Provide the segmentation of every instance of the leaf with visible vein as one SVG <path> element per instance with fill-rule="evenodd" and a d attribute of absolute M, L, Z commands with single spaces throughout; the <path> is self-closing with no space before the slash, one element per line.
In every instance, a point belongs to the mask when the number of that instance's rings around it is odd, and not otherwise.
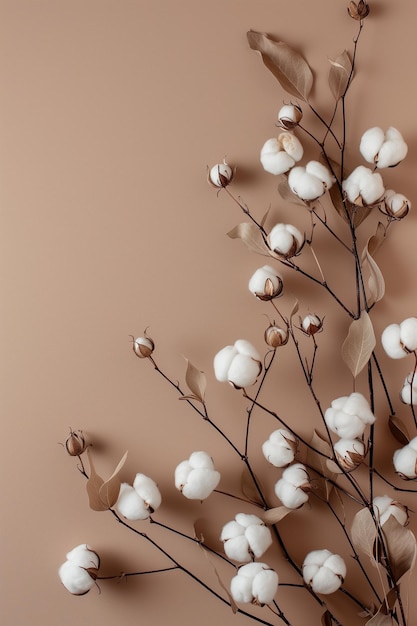
<path fill-rule="evenodd" d="M 368 362 L 376 344 L 375 336 L 371 320 L 367 312 L 363 311 L 358 319 L 353 321 L 349 328 L 348 334 L 342 346 L 342 357 L 345 363 L 349 368 L 355 379 Z"/>

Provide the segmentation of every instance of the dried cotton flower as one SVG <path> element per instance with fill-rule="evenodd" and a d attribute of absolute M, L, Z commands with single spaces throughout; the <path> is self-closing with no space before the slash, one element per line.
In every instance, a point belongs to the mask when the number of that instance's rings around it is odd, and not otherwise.
<path fill-rule="evenodd" d="M 259 562 L 254 562 L 241 566 L 238 570 L 237 575 L 231 580 L 230 591 L 235 602 L 242 603 L 253 603 L 261 606 L 272 602 L 277 591 L 279 579 L 277 573 L 266 564 Z"/>
<path fill-rule="evenodd" d="M 301 109 L 298 105 L 288 104 L 283 106 L 280 110 L 278 114 L 278 125 L 287 130 L 291 130 L 297 126 L 301 120 L 303 115 Z"/>
<path fill-rule="evenodd" d="M 365 445 L 363 441 L 359 439 L 351 439 L 341 438 L 333 446 L 336 459 L 339 465 L 344 471 L 349 472 L 353 470 L 361 464 L 365 457 L 366 451 Z"/>
<path fill-rule="evenodd" d="M 230 165 L 228 165 L 224 160 L 223 163 L 219 163 L 210 168 L 208 175 L 208 182 L 213 186 L 217 188 L 225 188 L 233 181 L 234 173 Z"/>
<path fill-rule="evenodd" d="M 404 218 L 408 213 L 411 207 L 410 201 L 402 194 L 394 191 L 390 189 L 385 191 L 384 198 L 384 202 L 382 206 L 380 206 L 380 210 L 390 217 L 398 220 Z"/>
<path fill-rule="evenodd" d="M 238 389 L 244 388 L 255 383 L 262 369 L 261 358 L 256 350 L 250 342 L 240 339 L 235 342 L 234 345 L 227 346 L 218 352 L 214 358 L 214 372 L 217 379 L 221 382 L 228 382 Z"/>
<path fill-rule="evenodd" d="M 270 530 L 258 516 L 241 513 L 238 513 L 233 520 L 224 525 L 221 534 L 220 539 L 224 544 L 224 549 L 227 556 L 231 559 L 242 563 L 251 561 L 254 557 L 257 558 L 261 557 L 272 544 L 272 536 Z"/>
<path fill-rule="evenodd" d="M 98 554 L 92 550 L 88 544 L 80 544 L 67 553 L 65 562 L 60 567 L 58 572 L 60 580 L 69 592 L 75 595 L 84 595 L 94 586 L 100 564 L 100 560 Z"/>
<path fill-rule="evenodd" d="M 277 223 L 271 230 L 268 237 L 269 248 L 278 255 L 288 259 L 299 254 L 305 242 L 305 237 L 294 225 L 289 224 Z"/>
<path fill-rule="evenodd" d="M 257 270 L 252 276 L 248 286 L 250 291 L 260 300 L 267 301 L 282 295 L 283 289 L 284 287 L 282 277 L 275 269 L 268 265 L 265 265 Z"/>
<path fill-rule="evenodd" d="M 175 486 L 187 499 L 205 500 L 217 486 L 220 480 L 220 473 L 215 470 L 213 461 L 209 454 L 203 451 L 196 451 L 191 454 L 188 460 L 183 461 L 175 468 Z"/>
<path fill-rule="evenodd" d="M 303 565 L 303 578 L 306 583 L 315 593 L 322 594 L 330 594 L 335 592 L 341 585 L 346 575 L 346 566 L 344 560 L 338 555 L 333 553 L 326 549 L 310 551 L 305 558 Z"/>

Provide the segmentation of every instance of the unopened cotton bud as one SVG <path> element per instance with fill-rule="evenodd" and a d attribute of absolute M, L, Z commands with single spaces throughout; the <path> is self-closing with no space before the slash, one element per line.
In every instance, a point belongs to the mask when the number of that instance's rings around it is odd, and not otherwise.
<path fill-rule="evenodd" d="M 208 182 L 213 186 L 217 188 L 225 188 L 232 182 L 234 174 L 233 169 L 224 161 L 223 163 L 219 163 L 210 168 L 208 175 Z"/>
<path fill-rule="evenodd" d="M 411 207 L 411 203 L 403 194 L 397 193 L 392 190 L 386 190 L 384 196 L 384 202 L 382 206 L 380 206 L 380 210 L 390 217 L 398 220 L 404 218 L 408 213 Z"/>
<path fill-rule="evenodd" d="M 404 527 L 408 521 L 408 510 L 406 506 L 386 495 L 383 496 L 378 496 L 373 499 L 373 508 L 375 515 L 381 526 L 392 516 Z"/>
<path fill-rule="evenodd" d="M 311 488 L 310 482 L 307 470 L 303 464 L 299 463 L 295 463 L 285 469 L 280 480 L 275 484 L 275 493 L 281 501 L 283 505 L 290 509 L 296 509 L 301 507 L 308 499 Z"/>
<path fill-rule="evenodd" d="M 366 18 L 369 14 L 370 9 L 368 4 L 365 0 L 361 0 L 357 3 L 352 0 L 349 4 L 348 8 L 348 12 L 350 16 L 354 19 L 359 21 Z"/>
<path fill-rule="evenodd" d="M 289 174 L 288 179 L 289 188 L 301 199 L 306 202 L 316 200 L 324 194 L 327 190 L 331 188 L 335 179 L 330 172 L 324 165 L 317 161 L 310 161 L 305 167 L 299 166 L 293 168 Z"/>
<path fill-rule="evenodd" d="M 143 474 L 137 473 L 132 486 L 126 483 L 122 483 L 120 487 L 119 496 L 115 506 L 118 511 L 122 516 L 131 521 L 147 519 L 161 504 L 161 494 L 155 482 L 150 478 Z"/>
<path fill-rule="evenodd" d="M 341 585 L 346 575 L 346 566 L 342 557 L 333 553 L 326 549 L 316 550 L 309 552 L 304 560 L 303 567 L 303 577 L 305 582 L 315 593 L 322 594 L 330 594 L 336 591 Z"/>
<path fill-rule="evenodd" d="M 228 382 L 238 389 L 244 388 L 255 383 L 262 369 L 261 357 L 251 343 L 245 340 L 239 339 L 233 345 L 227 346 L 218 352 L 214 358 L 214 372 L 217 379 L 221 382 Z"/>
<path fill-rule="evenodd" d="M 279 223 L 274 226 L 269 233 L 268 240 L 270 249 L 278 255 L 288 259 L 299 254 L 305 242 L 305 237 L 294 225 Z"/>
<path fill-rule="evenodd" d="M 182 462 L 175 468 L 175 486 L 187 499 L 205 500 L 217 486 L 220 480 L 220 473 L 215 470 L 213 461 L 210 455 L 203 451 L 196 451 L 191 454 L 188 460 Z"/>
<path fill-rule="evenodd" d="M 284 345 L 288 342 L 289 336 L 288 330 L 277 326 L 272 324 L 265 330 L 264 337 L 266 344 L 272 348 L 276 348 Z"/>
<path fill-rule="evenodd" d="M 395 166 L 404 159 L 408 151 L 408 147 L 399 131 L 391 126 L 385 133 L 380 127 L 373 127 L 366 131 L 363 135 L 360 142 L 360 151 L 365 160 L 370 163 L 375 164 L 378 169 Z"/>
<path fill-rule="evenodd" d="M 264 523 L 260 518 L 254 515 L 240 513 L 235 516 L 235 519 L 224 525 L 221 534 L 220 539 L 224 544 L 224 549 L 227 556 L 231 559 L 242 563 L 251 561 L 253 557 L 258 558 L 263 555 L 272 543 L 272 537 L 270 529 Z"/>
<path fill-rule="evenodd" d="M 249 289 L 259 300 L 267 301 L 282 295 L 283 289 L 284 287 L 282 277 L 275 269 L 268 265 L 265 265 L 257 270 L 252 276 L 249 282 Z"/>
<path fill-rule="evenodd" d="M 309 314 L 305 316 L 301 323 L 302 328 L 304 332 L 308 335 L 313 335 L 323 330 L 323 320 L 314 314 Z"/>
<path fill-rule="evenodd" d="M 298 445 L 297 438 L 292 433 L 282 427 L 272 432 L 268 440 L 263 443 L 262 448 L 263 455 L 269 463 L 276 467 L 286 467 L 294 460 Z"/>
<path fill-rule="evenodd" d="M 296 136 L 289 132 L 283 132 L 276 138 L 268 139 L 264 144 L 261 150 L 260 158 L 263 168 L 268 172 L 274 175 L 283 174 L 292 168 L 303 156 L 303 149 L 302 145 Z"/>
<path fill-rule="evenodd" d="M 150 338 L 146 336 L 141 337 L 137 337 L 133 342 L 133 349 L 136 355 L 140 358 L 147 358 L 151 356 L 153 352 L 155 347 L 154 342 Z"/>
<path fill-rule="evenodd" d="M 408 479 L 413 479 L 417 478 L 417 437 L 412 438 L 408 444 L 402 448 L 395 451 L 393 457 L 394 468 L 401 478 Z"/>
<path fill-rule="evenodd" d="M 62 583 L 71 594 L 78 595 L 84 595 L 94 586 L 100 564 L 100 560 L 98 554 L 87 544 L 81 544 L 66 554 L 66 561 L 60 567 L 58 573 Z"/>
<path fill-rule="evenodd" d="M 410 372 L 406 377 L 403 384 L 400 394 L 401 401 L 405 404 L 410 405 L 417 405 L 417 372 Z"/>
<path fill-rule="evenodd" d="M 230 591 L 235 602 L 256 604 L 261 606 L 272 602 L 275 596 L 278 586 L 279 579 L 277 573 L 266 564 L 259 562 L 254 562 L 241 566 L 238 570 L 237 575 L 231 580 Z"/>
<path fill-rule="evenodd" d="M 70 430 L 70 433 L 65 442 L 65 447 L 67 451 L 70 456 L 79 456 L 87 449 L 87 444 L 84 436 L 82 431 L 78 430 L 74 431 Z"/>
<path fill-rule="evenodd" d="M 383 180 L 380 174 L 375 172 L 364 166 L 357 166 L 351 173 L 342 183 L 342 187 L 348 200 L 353 204 L 360 206 L 371 206 L 376 204 L 383 196 L 385 190 Z"/>
<path fill-rule="evenodd" d="M 400 359 L 417 350 L 417 317 L 409 317 L 399 324 L 391 324 L 385 328 L 381 336 L 382 345 L 388 356 L 394 359 Z"/>
<path fill-rule="evenodd" d="M 359 439 L 339 439 L 334 445 L 334 451 L 338 465 L 346 472 L 351 472 L 362 463 L 365 457 L 366 451 L 364 442 Z"/>
<path fill-rule="evenodd" d="M 325 412 L 324 419 L 329 429 L 340 437 L 346 439 L 355 439 L 361 437 L 367 425 L 375 423 L 375 417 L 370 408 L 368 402 L 364 396 L 358 392 L 354 392 L 347 396 L 338 398 L 332 401 L 331 406 Z"/>
<path fill-rule="evenodd" d="M 278 114 L 278 122 L 280 126 L 286 130 L 291 130 L 298 125 L 302 118 L 302 109 L 297 105 L 289 104 L 283 106 L 280 110 Z"/>

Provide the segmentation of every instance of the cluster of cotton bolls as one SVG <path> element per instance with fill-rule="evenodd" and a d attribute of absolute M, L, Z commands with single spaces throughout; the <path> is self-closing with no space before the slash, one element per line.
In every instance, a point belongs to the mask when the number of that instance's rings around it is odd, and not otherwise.
<path fill-rule="evenodd" d="M 384 330 L 381 336 L 381 343 L 386 353 L 390 358 L 397 359 L 401 359 L 411 354 L 417 359 L 417 317 L 411 317 L 404 320 L 399 324 L 394 323 L 387 326 Z M 404 447 L 395 451 L 393 457 L 393 463 L 396 471 L 403 479 L 413 479 L 417 478 L 417 436 L 408 442 Z M 415 369 L 405 377 L 400 394 L 401 401 L 409 405 L 417 405 L 417 375 Z"/>
<path fill-rule="evenodd" d="M 87 544 L 80 544 L 66 554 L 66 560 L 60 567 L 58 572 L 61 582 L 69 592 L 75 595 L 84 595 L 94 586 L 100 565 L 100 559 L 97 553 Z"/>

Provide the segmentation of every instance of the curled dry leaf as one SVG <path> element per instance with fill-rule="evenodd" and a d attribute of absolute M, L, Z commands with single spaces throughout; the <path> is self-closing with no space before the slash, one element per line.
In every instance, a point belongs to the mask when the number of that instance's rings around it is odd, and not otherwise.
<path fill-rule="evenodd" d="M 265 65 L 280 83 L 283 89 L 293 96 L 307 102 L 313 85 L 313 74 L 306 60 L 297 52 L 283 42 L 274 40 L 267 34 L 250 30 L 247 34 L 249 44 L 252 49 L 261 53 L 262 59 Z"/>
<path fill-rule="evenodd" d="M 397 600 L 397 590 L 393 587 L 385 596 L 384 600 L 378 610 L 371 619 L 366 622 L 367 625 L 370 624 L 373 626 L 391 626 L 395 623 L 391 615 L 393 609 Z"/>
<path fill-rule="evenodd" d="M 369 250 L 369 245 L 372 238 L 373 243 L 372 247 L 374 254 L 379 246 L 378 247 L 376 235 L 369 239 L 362 253 L 362 268 L 367 271 L 370 280 L 368 284 L 370 291 L 371 298 L 372 298 L 368 304 L 372 304 L 381 300 L 385 293 L 385 282 L 382 273 Z"/>
<path fill-rule="evenodd" d="M 328 502 L 330 495 L 334 485 L 328 479 L 332 481 L 336 480 L 337 474 L 329 467 L 327 462 L 332 455 L 332 450 L 329 442 L 321 437 L 315 429 L 310 443 L 314 450 L 308 447 L 307 454 L 307 462 L 308 466 L 314 469 L 320 474 L 314 480 L 313 484 L 316 495 Z"/>
<path fill-rule="evenodd" d="M 179 399 L 191 399 L 196 400 L 204 404 L 205 395 L 206 387 L 206 377 L 204 372 L 200 371 L 186 358 L 187 364 L 187 368 L 185 376 L 185 380 L 188 387 L 192 395 L 188 396 L 184 396 Z"/>
<path fill-rule="evenodd" d="M 336 101 L 337 101 L 344 96 L 350 83 L 352 68 L 352 64 L 346 49 L 345 51 L 333 61 L 329 59 L 331 65 L 329 75 L 329 86 Z"/>
<path fill-rule="evenodd" d="M 349 328 L 348 334 L 342 346 L 341 354 L 344 361 L 355 378 L 362 370 L 369 360 L 376 345 L 376 341 L 372 323 L 368 314 L 366 311 L 362 311 L 360 318 L 352 322 Z"/>
<path fill-rule="evenodd" d="M 265 524 L 270 525 L 274 525 L 280 521 L 290 513 L 294 511 L 294 509 L 290 509 L 284 506 L 280 506 L 268 510 L 263 513 L 261 517 Z"/>
<path fill-rule="evenodd" d="M 389 560 L 391 573 L 396 583 L 401 579 L 403 575 L 410 571 L 414 567 L 416 556 L 416 539 L 412 531 L 400 524 L 392 514 L 382 527 L 382 531 L 386 544 Z"/>
<path fill-rule="evenodd" d="M 241 239 L 250 251 L 259 254 L 270 257 L 271 253 L 265 242 L 259 229 L 255 224 L 249 223 L 241 223 L 229 232 L 226 234 L 233 239 Z"/>
<path fill-rule="evenodd" d="M 386 228 L 382 222 L 378 222 L 378 225 L 375 234 L 370 237 L 367 244 L 368 251 L 371 256 L 374 256 L 377 251 L 382 244 L 385 240 L 387 235 Z"/>
<path fill-rule="evenodd" d="M 396 416 L 390 415 L 388 423 L 389 424 L 389 428 L 391 432 L 397 441 L 403 446 L 407 445 L 410 441 L 410 437 L 406 427 L 402 421 Z"/>

